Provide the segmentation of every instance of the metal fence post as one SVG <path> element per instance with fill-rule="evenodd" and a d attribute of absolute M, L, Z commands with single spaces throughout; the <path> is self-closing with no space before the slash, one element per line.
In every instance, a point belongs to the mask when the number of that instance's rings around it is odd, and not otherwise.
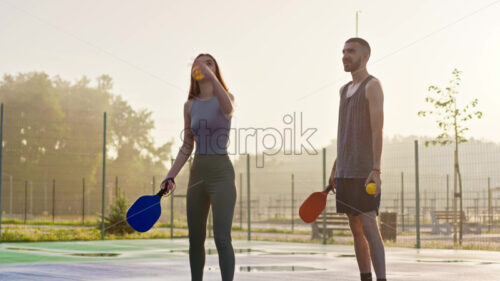
<path fill-rule="evenodd" d="M 28 188 L 28 183 L 26 179 L 25 181 L 25 194 L 24 211 L 24 224 L 26 224 L 27 218 L 27 202 L 28 190 L 27 192 Z"/>
<path fill-rule="evenodd" d="M 52 221 L 54 224 L 55 220 L 55 208 L 56 200 L 55 202 L 56 195 L 55 191 L 56 187 L 56 181 L 57 180 L 53 179 L 52 192 Z"/>
<path fill-rule="evenodd" d="M 326 148 L 323 148 L 322 151 L 322 161 L 323 183 L 323 187 L 327 186 L 326 185 Z M 326 234 L 326 211 L 327 207 L 325 205 L 325 209 L 323 211 L 323 218 L 322 222 L 323 226 L 323 244 L 325 244 L 327 243 Z"/>
<path fill-rule="evenodd" d="M 447 173 L 446 178 L 446 211 L 449 211 L 449 176 Z M 448 218 L 447 221 L 448 223 Z"/>
<path fill-rule="evenodd" d="M 29 192 L 30 190 L 29 199 L 30 197 L 29 206 L 29 211 L 32 216 L 32 218 L 34 218 L 33 205 L 33 183 L 31 180 L 29 183 Z"/>
<path fill-rule="evenodd" d="M 105 221 L 104 223 L 105 217 L 105 186 L 106 172 L 105 174 L 106 168 L 106 131 L 107 115 L 105 111 L 104 113 L 103 126 L 103 153 L 102 180 L 102 201 L 101 230 L 101 240 L 104 240 L 105 234 Z"/>
<path fill-rule="evenodd" d="M 173 239 L 174 235 L 174 196 L 173 191 L 172 194 L 169 196 L 171 197 L 170 200 L 170 238 Z M 172 169 L 175 160 L 172 157 L 171 162 L 171 167 Z"/>
<path fill-rule="evenodd" d="M 492 211 L 492 194 L 490 182 L 490 177 L 488 177 L 488 230 L 490 233 L 493 220 Z"/>
<path fill-rule="evenodd" d="M 0 241 L 2 241 L 1 234 L 1 230 L 2 209 L 2 204 L 1 206 L 2 198 L 2 172 L 3 152 L 3 123 L 4 109 L 4 105 L 3 102 L 0 106 Z M 10 195 L 12 198 L 12 187 L 10 191 Z M 9 207 L 12 208 L 12 206 Z"/>
<path fill-rule="evenodd" d="M 155 176 L 152 176 L 152 194 L 155 194 Z"/>
<path fill-rule="evenodd" d="M 291 179 L 291 228 L 292 234 L 294 231 L 294 175 L 292 172 Z"/>
<path fill-rule="evenodd" d="M 419 169 L 418 140 L 415 140 L 415 186 L 416 198 L 415 196 L 416 204 L 416 248 L 419 249 L 421 245 L 420 242 L 420 208 L 419 187 Z"/>
<path fill-rule="evenodd" d="M 240 223 L 240 228 L 242 228 L 242 223 L 243 211 L 243 207 L 242 202 L 243 202 L 242 198 L 243 192 L 242 173 L 240 171 L 239 176 L 239 190 L 240 188 L 239 197 L 239 201 L 240 217 L 239 215 Z"/>
<path fill-rule="evenodd" d="M 9 198 L 9 212 L 12 216 L 13 212 L 12 210 L 13 200 L 13 178 L 11 174 L 9 177 L 10 181 L 9 182 L 10 189 Z"/>
<path fill-rule="evenodd" d="M 85 222 L 85 178 L 82 178 L 82 223 L 84 226 Z"/>
<path fill-rule="evenodd" d="M 118 198 L 119 194 L 118 178 L 118 176 L 115 176 L 115 197 Z"/>
<path fill-rule="evenodd" d="M 247 154 L 246 165 L 247 163 L 247 217 L 248 215 L 247 222 L 247 227 L 248 225 L 247 234 L 247 240 L 250 241 L 251 239 L 251 198 L 250 193 L 251 195 L 250 182 L 250 156 L 251 155 Z"/>
<path fill-rule="evenodd" d="M 406 231 L 405 230 L 405 226 L 404 211 L 404 172 L 401 172 L 401 216 L 402 228 L 402 232 Z"/>

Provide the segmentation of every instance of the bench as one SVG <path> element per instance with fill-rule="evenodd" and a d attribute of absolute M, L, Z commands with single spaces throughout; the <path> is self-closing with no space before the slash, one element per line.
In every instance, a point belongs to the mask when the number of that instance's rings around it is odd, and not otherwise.
<path fill-rule="evenodd" d="M 333 237 L 333 230 L 350 230 L 348 217 L 344 214 L 341 214 L 333 212 L 326 212 L 326 226 L 325 231 L 328 238 Z M 323 212 L 315 221 L 311 223 L 312 231 L 312 235 L 311 239 L 316 239 L 321 238 L 323 231 Z"/>
<path fill-rule="evenodd" d="M 456 218 L 456 226 L 459 227 L 459 217 L 458 212 L 442 210 L 431 210 L 430 214 L 432 219 L 432 234 L 444 234 L 448 235 L 452 233 L 452 228 L 455 223 L 455 216 Z M 481 234 L 481 226 L 477 223 L 466 222 L 467 220 L 464 212 L 462 211 L 461 213 L 463 225 L 463 232 L 467 234 L 470 233 L 477 234 Z"/>

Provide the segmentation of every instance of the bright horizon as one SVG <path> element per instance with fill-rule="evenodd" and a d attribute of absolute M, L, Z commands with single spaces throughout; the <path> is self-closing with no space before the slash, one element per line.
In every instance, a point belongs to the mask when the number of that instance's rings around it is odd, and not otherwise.
<path fill-rule="evenodd" d="M 20 72 L 42 71 L 51 76 L 60 75 L 63 79 L 75 82 L 84 75 L 93 80 L 101 74 L 109 74 L 114 80 L 113 93 L 120 95 L 136 109 L 147 109 L 153 112 L 156 127 L 152 134 L 157 145 L 174 138 L 173 154 L 176 153 L 183 124 L 182 110 L 189 85 L 190 64 L 197 53 L 208 52 L 216 57 L 228 87 L 235 96 L 237 105 L 232 126 L 239 128 L 255 127 L 260 128 L 274 127 L 281 131 L 287 126 L 281 121 L 285 114 L 302 113 L 304 126 L 318 128 L 310 142 L 317 148 L 327 145 L 337 136 L 338 89 L 350 80 L 350 75 L 344 72 L 341 61 L 341 50 L 346 39 L 355 36 L 355 12 L 360 9 L 359 35 L 370 43 L 372 52 L 367 71 L 381 80 L 385 95 L 385 115 L 384 136 L 413 135 L 437 136 L 438 131 L 432 120 L 417 117 L 417 111 L 429 108 L 424 99 L 428 94 L 427 89 L 432 83 L 446 88 L 454 67 L 463 70 L 459 101 L 462 105 L 476 98 L 480 99 L 477 109 L 484 113 L 483 119 L 468 123 L 471 129 L 467 137 L 500 143 L 500 130 L 492 130 L 500 118 L 500 84 L 494 82 L 499 78 L 500 38 L 500 20 L 494 17 L 500 12 L 500 1 L 410 1 L 381 1 L 376 5 L 371 1 L 342 2 L 338 1 L 259 1 L 249 4 L 242 1 L 188 2 L 150 1 L 146 3 L 55 1 L 0 1 L 0 35 L 3 39 L 0 48 L 0 74 L 16 74 Z"/>

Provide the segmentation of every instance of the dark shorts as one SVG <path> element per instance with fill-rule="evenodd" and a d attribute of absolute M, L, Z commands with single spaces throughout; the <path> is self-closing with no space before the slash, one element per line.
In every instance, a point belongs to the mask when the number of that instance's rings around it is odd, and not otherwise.
<path fill-rule="evenodd" d="M 364 182 L 365 184 L 366 179 L 354 178 L 335 178 L 336 192 L 336 203 L 337 213 L 344 213 L 352 215 L 357 215 L 368 212 L 373 211 L 378 215 L 381 197 L 381 193 L 376 197 L 367 193 L 366 192 Z"/>

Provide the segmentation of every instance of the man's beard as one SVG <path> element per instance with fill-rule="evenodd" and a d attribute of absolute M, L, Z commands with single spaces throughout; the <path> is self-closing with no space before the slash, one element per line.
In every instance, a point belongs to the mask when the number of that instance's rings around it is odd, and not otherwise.
<path fill-rule="evenodd" d="M 361 59 L 362 58 L 358 59 L 359 60 L 353 63 L 348 64 L 350 65 L 345 65 L 344 63 L 344 71 L 349 72 L 353 72 L 360 68 L 361 63 Z"/>

